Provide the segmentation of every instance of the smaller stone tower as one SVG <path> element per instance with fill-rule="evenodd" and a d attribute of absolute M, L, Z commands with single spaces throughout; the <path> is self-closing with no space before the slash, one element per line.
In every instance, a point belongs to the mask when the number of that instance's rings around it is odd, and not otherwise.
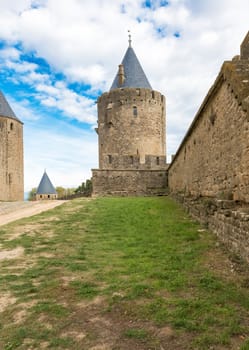
<path fill-rule="evenodd" d="M 24 182 L 23 159 L 23 123 L 18 119 L 8 103 L 2 92 L 0 90 L 0 201 L 22 201 L 24 196 Z"/>
<path fill-rule="evenodd" d="M 99 141 L 99 169 L 93 169 L 93 196 L 106 195 L 144 195 L 157 194 L 163 192 L 166 187 L 166 156 L 165 133 L 165 98 L 160 92 L 153 90 L 131 45 L 131 40 L 129 37 L 129 45 L 122 62 L 118 67 L 118 71 L 116 75 L 110 90 L 99 97 L 98 102 L 98 126 L 97 130 Z"/>
<path fill-rule="evenodd" d="M 57 199 L 57 193 L 45 170 L 39 185 L 36 194 L 36 200 L 52 200 Z"/>

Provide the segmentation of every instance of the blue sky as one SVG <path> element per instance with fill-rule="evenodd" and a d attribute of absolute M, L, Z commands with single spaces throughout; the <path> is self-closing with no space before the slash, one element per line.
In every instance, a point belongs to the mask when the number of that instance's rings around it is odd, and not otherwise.
<path fill-rule="evenodd" d="M 45 168 L 55 186 L 76 187 L 92 175 L 90 169 L 98 167 L 98 153 L 97 136 L 94 130 L 97 118 L 96 101 L 99 95 L 109 89 L 128 45 L 128 30 L 132 31 L 132 45 L 153 88 L 166 95 L 167 111 L 167 152 L 169 156 L 175 152 L 201 103 L 217 74 L 224 60 L 230 59 L 239 52 L 239 47 L 249 28 L 248 18 L 249 4 L 247 0 L 193 0 L 90 0 L 0 0 L 0 87 L 16 114 L 24 123 L 25 169 L 25 192 L 37 186 Z"/>

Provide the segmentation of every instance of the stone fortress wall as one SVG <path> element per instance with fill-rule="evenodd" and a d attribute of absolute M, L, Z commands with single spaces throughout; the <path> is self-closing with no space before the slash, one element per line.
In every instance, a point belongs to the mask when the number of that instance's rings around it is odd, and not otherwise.
<path fill-rule="evenodd" d="M 241 46 L 241 54 L 232 60 L 224 63 L 219 74 L 204 101 L 169 167 L 168 174 L 168 183 L 171 194 L 184 203 L 193 216 L 206 224 L 230 247 L 249 261 L 249 153 L 249 32 Z"/>
<path fill-rule="evenodd" d="M 93 175 L 92 180 L 94 184 L 94 191 L 93 196 L 139 196 L 161 195 L 165 195 L 167 192 L 167 172 L 164 170 L 155 170 L 129 169 L 131 170 L 123 169 L 111 169 L 113 170 L 104 169 L 100 170 L 97 169 L 93 170 Z"/>
<path fill-rule="evenodd" d="M 0 116 L 0 185 L 0 201 L 19 201 L 23 200 L 23 155 L 23 128 L 22 123 L 18 120 L 10 117 Z"/>

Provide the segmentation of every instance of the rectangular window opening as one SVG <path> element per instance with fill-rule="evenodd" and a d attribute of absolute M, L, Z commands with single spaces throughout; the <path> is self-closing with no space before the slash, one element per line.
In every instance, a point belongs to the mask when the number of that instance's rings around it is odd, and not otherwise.
<path fill-rule="evenodd" d="M 135 106 L 133 106 L 133 116 L 135 116 L 136 118 L 137 114 L 137 107 Z"/>

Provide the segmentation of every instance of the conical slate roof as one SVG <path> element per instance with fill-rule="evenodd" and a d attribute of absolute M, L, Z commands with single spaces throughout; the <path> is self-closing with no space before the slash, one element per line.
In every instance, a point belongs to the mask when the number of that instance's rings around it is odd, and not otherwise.
<path fill-rule="evenodd" d="M 0 90 L 0 116 L 7 117 L 9 117 L 17 120 L 20 121 L 16 116 L 12 109 L 11 108 L 2 92 Z"/>
<path fill-rule="evenodd" d="M 39 185 L 36 193 L 39 194 L 57 194 L 57 193 L 48 176 L 46 172 L 46 170 L 43 175 Z"/>
<path fill-rule="evenodd" d="M 114 80 L 110 90 L 127 87 L 134 88 L 143 88 L 152 89 L 152 88 L 147 78 L 137 57 L 132 47 L 130 45 L 127 50 L 123 59 L 122 64 L 124 68 L 124 72 L 125 78 L 123 85 L 119 85 L 119 77 L 117 72 L 117 74 Z"/>

